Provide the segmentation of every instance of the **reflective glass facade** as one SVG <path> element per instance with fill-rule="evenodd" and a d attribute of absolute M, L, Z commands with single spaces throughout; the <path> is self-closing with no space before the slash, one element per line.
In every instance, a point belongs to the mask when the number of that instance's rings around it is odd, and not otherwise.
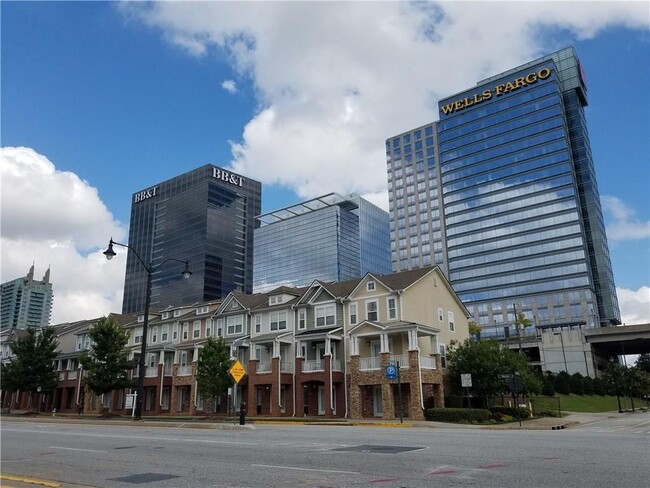
<path fill-rule="evenodd" d="M 254 292 L 266 292 L 283 285 L 298 287 L 310 285 L 315 279 L 331 282 L 357 278 L 368 272 L 391 273 L 388 213 L 356 195 L 345 196 L 330 194 L 318 198 L 259 216 L 260 225 L 255 231 L 254 260 Z"/>
<path fill-rule="evenodd" d="M 147 263 L 151 262 L 155 270 L 152 281 L 151 310 L 160 309 L 170 305 L 183 305 L 225 297 L 231 291 L 236 290 L 251 294 L 253 279 L 253 243 L 255 220 L 261 209 L 261 183 L 211 165 L 207 165 L 153 186 L 133 195 L 129 236 L 129 243 Z M 143 312 L 146 289 L 146 272 L 133 253 L 128 253 L 122 313 Z M 193 275 L 185 281 L 181 275 L 183 264 L 164 261 L 170 258 L 188 260 Z"/>
<path fill-rule="evenodd" d="M 386 143 L 389 189 L 393 269 L 400 271 L 432 263 L 439 264 L 486 334 L 513 322 L 513 309 L 526 314 L 538 326 L 571 324 L 608 325 L 621 323 L 583 108 L 587 104 L 586 88 L 575 52 L 569 48 L 478 83 L 475 87 L 438 102 L 440 121 L 388 139 Z"/>

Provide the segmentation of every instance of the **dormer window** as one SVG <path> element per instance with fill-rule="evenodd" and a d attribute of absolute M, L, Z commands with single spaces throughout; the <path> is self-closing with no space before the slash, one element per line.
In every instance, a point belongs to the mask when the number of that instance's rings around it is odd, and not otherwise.
<path fill-rule="evenodd" d="M 198 315 L 208 313 L 209 307 L 207 306 L 201 306 L 203 307 L 199 307 L 196 311 L 197 316 Z"/>
<path fill-rule="evenodd" d="M 181 310 L 174 310 L 173 312 L 173 316 L 175 317 L 179 317 L 181 314 Z"/>
<path fill-rule="evenodd" d="M 367 283 L 367 291 L 374 291 L 375 289 L 375 283 L 374 281 L 370 281 L 368 282 Z"/>
<path fill-rule="evenodd" d="M 144 315 L 140 315 L 139 317 L 138 315 L 137 322 L 139 323 L 143 323 L 144 321 Z"/>
<path fill-rule="evenodd" d="M 169 318 L 169 312 L 164 312 L 163 311 L 161 319 L 165 319 Z"/>

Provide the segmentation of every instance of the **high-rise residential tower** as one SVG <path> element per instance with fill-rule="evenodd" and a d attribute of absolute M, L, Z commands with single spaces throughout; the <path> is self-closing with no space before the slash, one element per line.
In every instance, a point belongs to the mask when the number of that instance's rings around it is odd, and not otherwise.
<path fill-rule="evenodd" d="M 0 285 L 0 329 L 16 328 L 20 329 L 45 327 L 50 324 L 53 296 L 53 290 L 50 281 L 50 269 L 48 268 L 42 280 L 34 280 L 34 264 L 29 269 L 28 274 L 24 277 L 9 281 Z"/>
<path fill-rule="evenodd" d="M 358 278 L 369 272 L 384 274 L 391 273 L 389 219 L 387 212 L 356 195 L 344 196 L 332 193 L 258 216 L 259 226 L 255 231 L 254 256 L 254 292 L 265 292 L 280 286 L 306 287 L 316 279 L 329 282 Z"/>
<path fill-rule="evenodd" d="M 159 309 L 172 305 L 183 305 L 225 297 L 231 291 L 236 290 L 251 294 L 253 281 L 253 241 L 254 217 L 261 212 L 261 183 L 212 165 L 205 166 L 152 186 L 133 195 L 129 235 L 129 243 L 146 263 L 152 263 L 154 268 L 151 297 L 151 309 Z M 144 310 L 147 274 L 144 268 L 133 253 L 129 253 L 127 261 L 122 313 L 138 313 Z M 164 262 L 170 258 L 188 261 L 192 275 L 189 280 L 181 280 L 182 263 Z"/>
<path fill-rule="evenodd" d="M 539 330 L 546 327 L 601 326 L 621 324 L 584 109 L 587 104 L 587 88 L 581 66 L 573 48 L 567 48 L 482 81 L 475 86 L 438 102 L 440 120 L 390 138 L 385 142 L 387 154 L 393 267 L 397 271 L 438 263 L 445 272 L 459 295 L 487 336 L 500 333 L 514 322 L 514 312 L 525 314 Z"/>

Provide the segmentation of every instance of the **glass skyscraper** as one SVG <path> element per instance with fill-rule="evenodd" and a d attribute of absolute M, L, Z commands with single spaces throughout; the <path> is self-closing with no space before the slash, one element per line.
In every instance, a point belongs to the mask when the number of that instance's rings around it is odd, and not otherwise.
<path fill-rule="evenodd" d="M 258 216 L 259 226 L 255 231 L 254 258 L 254 292 L 265 292 L 281 286 L 307 287 L 316 279 L 329 282 L 358 278 L 368 272 L 391 273 L 389 230 L 389 218 L 386 212 L 356 195 L 343 196 L 333 193 Z"/>
<path fill-rule="evenodd" d="M 253 281 L 253 242 L 255 218 L 261 212 L 261 183 L 211 165 L 207 165 L 148 188 L 133 195 L 129 236 L 129 243 L 147 264 L 151 262 L 155 269 L 152 282 L 151 309 L 161 309 L 171 305 L 178 306 L 225 297 L 229 292 L 235 290 L 251 294 Z M 129 251 L 127 260 L 122 313 L 136 313 L 144 311 L 147 273 L 135 255 Z M 183 280 L 181 273 L 183 265 L 173 261 L 164 263 L 169 258 L 188 260 L 192 275 L 189 280 Z"/>
<path fill-rule="evenodd" d="M 476 86 L 439 101 L 439 121 L 390 138 L 386 141 L 391 227 L 392 263 L 396 271 L 438 263 L 461 298 L 488 337 L 514 322 L 514 311 L 523 312 L 537 327 L 582 325 L 601 326 L 621 324 L 584 111 L 587 101 L 587 90 L 581 67 L 573 48 L 568 48 L 479 82 Z"/>

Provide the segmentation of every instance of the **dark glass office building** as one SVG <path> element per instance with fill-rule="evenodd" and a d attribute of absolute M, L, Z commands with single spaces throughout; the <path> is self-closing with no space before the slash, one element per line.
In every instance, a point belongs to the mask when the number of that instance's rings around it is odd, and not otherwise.
<path fill-rule="evenodd" d="M 386 143 L 391 225 L 392 261 L 395 272 L 437 263 L 446 272 L 454 288 L 488 337 L 514 322 L 514 310 L 525 313 L 537 327 L 582 325 L 603 326 L 621 323 L 585 117 L 587 89 L 579 60 L 570 47 L 477 83 L 474 87 L 439 101 L 439 121 L 387 139 Z"/>
<path fill-rule="evenodd" d="M 344 196 L 332 193 L 262 215 L 257 218 L 259 225 L 255 230 L 254 259 L 254 292 L 265 292 L 281 286 L 301 287 L 310 285 L 316 279 L 328 282 L 341 281 L 360 277 L 369 272 L 391 274 L 389 230 L 389 218 L 387 212 L 356 195 Z"/>
<path fill-rule="evenodd" d="M 129 238 L 129 243 L 147 263 L 152 262 L 155 269 L 152 282 L 151 310 L 161 309 L 171 305 L 183 305 L 225 297 L 229 292 L 235 290 L 251 294 L 253 281 L 253 242 L 255 218 L 261 211 L 261 183 L 212 165 L 207 165 L 133 194 Z M 130 252 L 127 261 L 122 313 L 136 313 L 144 311 L 147 273 L 136 256 Z M 171 258 L 188 261 L 193 275 L 186 281 L 181 276 L 183 264 L 173 261 L 164 262 Z"/>

